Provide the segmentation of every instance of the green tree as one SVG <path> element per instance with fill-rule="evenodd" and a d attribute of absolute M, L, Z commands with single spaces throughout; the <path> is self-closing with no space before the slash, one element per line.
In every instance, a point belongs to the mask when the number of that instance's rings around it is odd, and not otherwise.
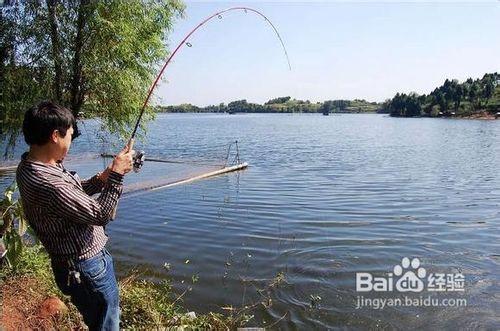
<path fill-rule="evenodd" d="M 390 111 L 391 116 L 400 117 L 412 117 L 421 116 L 422 109 L 421 105 L 419 101 L 419 97 L 416 93 L 404 94 L 397 93 L 393 99 L 385 103 Z"/>
<path fill-rule="evenodd" d="M 443 93 L 444 101 L 444 107 L 443 112 L 448 112 L 449 107 L 449 103 L 454 100 L 454 89 L 452 81 L 448 79 L 446 79 L 441 89 Z"/>
<path fill-rule="evenodd" d="M 266 102 L 265 105 L 272 104 L 280 104 L 285 103 L 291 99 L 290 95 L 285 97 L 280 97 L 272 99 Z"/>
<path fill-rule="evenodd" d="M 414 93 L 410 93 L 405 100 L 406 116 L 412 117 L 421 116 L 421 109 L 422 111 L 421 105 L 419 101 L 419 97 L 418 94 Z"/>
<path fill-rule="evenodd" d="M 250 106 L 247 102 L 246 99 L 242 99 L 244 100 L 239 100 L 230 102 L 227 107 L 228 107 L 228 111 L 231 113 L 242 112 L 249 112 L 250 110 Z"/>
<path fill-rule="evenodd" d="M 482 97 L 486 99 L 487 102 L 493 95 L 495 88 L 495 82 L 494 77 L 495 76 L 486 74 L 482 79 L 483 83 L 483 90 Z"/>
<path fill-rule="evenodd" d="M 323 102 L 320 107 L 319 106 L 318 112 L 322 113 L 325 115 L 329 114 L 329 113 L 335 109 L 334 102 L 333 100 L 328 100 L 324 102 Z"/>
<path fill-rule="evenodd" d="M 470 100 L 470 93 L 473 83 L 473 82 L 472 78 L 468 78 L 462 85 L 463 85 L 463 93 L 464 99 L 471 101 Z"/>
<path fill-rule="evenodd" d="M 463 95 L 463 91 L 464 91 L 461 84 L 458 83 L 458 80 L 453 80 L 452 83 L 452 99 L 454 103 L 454 108 L 455 112 L 457 112 L 460 106 L 462 99 Z"/>
<path fill-rule="evenodd" d="M 481 87 L 478 80 L 472 82 L 472 84 L 469 91 L 469 98 L 472 106 L 474 110 L 480 107 L 480 103 Z"/>
<path fill-rule="evenodd" d="M 26 1 L 5 1 L 0 14 L 0 118 L 1 123 L 0 140 L 8 140 L 11 147 L 18 135 L 25 108 L 43 99 L 51 99 L 70 108 L 76 116 L 99 116 L 112 132 L 124 135 L 137 116 L 149 86 L 157 70 L 157 66 L 167 55 L 165 40 L 172 28 L 173 20 L 182 15 L 185 6 L 178 0 L 105 0 L 101 1 L 81 0 L 25 0 Z M 148 119 L 152 116 L 154 110 L 148 109 Z"/>

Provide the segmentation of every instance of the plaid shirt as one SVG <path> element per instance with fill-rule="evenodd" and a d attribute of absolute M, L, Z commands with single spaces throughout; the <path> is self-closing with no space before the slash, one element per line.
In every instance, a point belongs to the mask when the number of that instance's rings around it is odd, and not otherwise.
<path fill-rule="evenodd" d="M 108 239 L 103 227 L 110 221 L 123 189 L 123 176 L 115 172 L 111 172 L 106 183 L 102 182 L 96 175 L 87 180 L 81 181 L 75 173 L 66 171 L 62 164 L 50 165 L 39 162 L 28 160 L 25 152 L 17 169 L 16 177 L 20 192 L 23 209 L 29 223 L 53 260 L 82 259 L 91 258 L 103 249 Z M 99 196 L 95 199 L 90 196 L 100 192 Z"/>

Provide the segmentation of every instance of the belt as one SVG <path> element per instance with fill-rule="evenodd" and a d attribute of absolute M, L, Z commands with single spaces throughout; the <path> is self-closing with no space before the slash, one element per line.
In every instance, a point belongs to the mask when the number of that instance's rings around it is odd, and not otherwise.
<path fill-rule="evenodd" d="M 96 254 L 90 257 L 82 259 L 66 256 L 51 256 L 51 261 L 54 266 L 63 267 L 74 268 L 77 263 L 100 256 L 104 256 L 107 252 L 105 248 L 101 250 Z"/>

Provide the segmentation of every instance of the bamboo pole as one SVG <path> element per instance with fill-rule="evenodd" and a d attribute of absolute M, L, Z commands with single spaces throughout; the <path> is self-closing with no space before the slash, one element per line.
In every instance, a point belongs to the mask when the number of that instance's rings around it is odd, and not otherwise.
<path fill-rule="evenodd" d="M 178 180 L 170 183 L 155 185 L 148 187 L 130 191 L 131 192 L 126 192 L 122 198 L 128 197 L 130 193 L 131 194 L 138 193 L 144 191 L 153 191 L 166 188 L 189 183 L 199 180 L 205 179 L 211 177 L 212 177 L 226 173 L 242 170 L 248 167 L 248 162 L 243 163 L 213 171 L 196 176 L 185 179 Z"/>
<path fill-rule="evenodd" d="M 0 171 L 6 171 L 13 170 L 17 169 L 17 165 L 12 165 L 14 166 L 8 166 L 0 167 Z"/>

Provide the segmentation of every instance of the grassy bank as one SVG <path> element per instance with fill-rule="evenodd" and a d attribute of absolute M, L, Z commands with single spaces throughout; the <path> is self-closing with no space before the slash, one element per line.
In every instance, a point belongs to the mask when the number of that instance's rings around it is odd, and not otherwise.
<path fill-rule="evenodd" d="M 0 271 L 1 288 L 0 326 L 7 330 L 14 329 L 81 329 L 85 327 L 80 315 L 69 299 L 60 292 L 55 284 L 50 265 L 49 257 L 40 246 L 31 246 L 24 249 L 19 262 L 18 267 L 15 271 L 4 266 Z M 175 294 L 167 281 L 157 284 L 139 279 L 135 274 L 119 281 L 120 290 L 121 328 L 130 329 L 155 329 L 159 328 L 229 330 L 237 328 L 248 321 L 248 316 L 241 314 L 226 316 L 216 313 L 200 315 L 187 314 L 187 310 L 181 306 L 183 294 Z M 63 313 L 47 316 L 44 312 L 44 304 L 48 298 L 58 298 L 68 306 Z"/>

